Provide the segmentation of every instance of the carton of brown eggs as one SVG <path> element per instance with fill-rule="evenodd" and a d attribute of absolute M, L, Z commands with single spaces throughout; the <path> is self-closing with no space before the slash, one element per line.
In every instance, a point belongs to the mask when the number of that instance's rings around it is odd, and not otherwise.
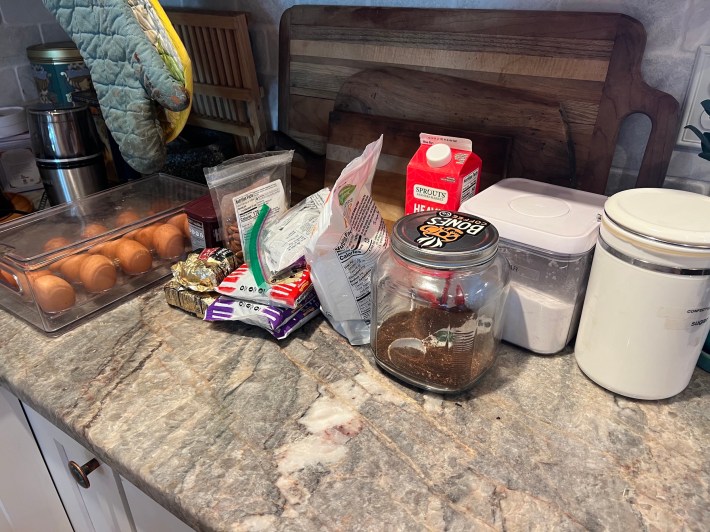
<path fill-rule="evenodd" d="M 190 252 L 190 239 L 184 205 L 206 193 L 206 186 L 164 174 L 155 174 L 81 199 L 75 202 L 46 209 L 0 226 L 0 306 L 48 333 L 61 333 L 85 318 L 95 315 L 116 302 L 170 275 L 170 265 Z"/>

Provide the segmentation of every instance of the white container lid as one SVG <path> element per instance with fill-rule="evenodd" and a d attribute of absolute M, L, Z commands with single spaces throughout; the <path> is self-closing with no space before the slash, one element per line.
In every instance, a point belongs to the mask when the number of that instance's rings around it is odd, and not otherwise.
<path fill-rule="evenodd" d="M 610 197 L 604 207 L 605 214 L 612 222 L 621 228 L 636 235 L 669 244 L 702 248 L 710 248 L 710 198 L 699 194 L 680 190 L 655 188 L 642 188 L 622 191 Z"/>
<path fill-rule="evenodd" d="M 597 232 L 607 197 L 597 194 L 521 178 L 507 178 L 482 191 L 462 204 L 460 210 L 465 213 L 474 214 L 491 222 L 496 228 L 502 238 L 556 253 L 570 255 L 582 254 L 593 248 L 596 242 Z"/>

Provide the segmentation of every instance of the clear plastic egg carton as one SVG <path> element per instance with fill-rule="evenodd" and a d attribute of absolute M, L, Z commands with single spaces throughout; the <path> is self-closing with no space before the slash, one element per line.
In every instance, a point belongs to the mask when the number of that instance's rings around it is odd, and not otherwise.
<path fill-rule="evenodd" d="M 170 275 L 170 266 L 185 256 L 191 250 L 184 205 L 208 192 L 206 186 L 164 174 L 156 174 L 112 188 L 76 201 L 40 211 L 0 225 L 0 306 L 47 333 L 61 334 L 72 326 L 146 287 Z"/>

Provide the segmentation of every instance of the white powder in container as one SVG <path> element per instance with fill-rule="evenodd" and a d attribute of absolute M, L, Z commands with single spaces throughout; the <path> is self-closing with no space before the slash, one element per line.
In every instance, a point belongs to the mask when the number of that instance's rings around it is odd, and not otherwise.
<path fill-rule="evenodd" d="M 567 302 L 512 280 L 509 287 L 509 292 L 504 311 L 502 339 L 540 354 L 552 354 L 561 350 L 566 346 L 574 312 L 575 302 Z"/>

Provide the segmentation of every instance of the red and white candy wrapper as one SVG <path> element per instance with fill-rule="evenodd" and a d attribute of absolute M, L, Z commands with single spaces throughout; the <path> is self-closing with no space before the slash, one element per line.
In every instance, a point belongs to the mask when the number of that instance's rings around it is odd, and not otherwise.
<path fill-rule="evenodd" d="M 314 291 L 309 270 L 305 269 L 292 270 L 288 276 L 281 278 L 274 283 L 268 283 L 267 288 L 259 287 L 251 271 L 247 265 L 243 264 L 222 280 L 215 290 L 220 294 L 234 298 L 267 305 L 289 308 L 293 309 L 304 303 Z"/>
<path fill-rule="evenodd" d="M 238 321 L 257 326 L 266 330 L 277 339 L 284 339 L 291 333 L 316 316 L 319 312 L 319 301 L 313 290 L 308 298 L 300 308 L 293 309 L 257 304 L 249 301 L 239 300 L 224 296 L 220 296 L 206 310 L 204 320 L 209 321 Z"/>

